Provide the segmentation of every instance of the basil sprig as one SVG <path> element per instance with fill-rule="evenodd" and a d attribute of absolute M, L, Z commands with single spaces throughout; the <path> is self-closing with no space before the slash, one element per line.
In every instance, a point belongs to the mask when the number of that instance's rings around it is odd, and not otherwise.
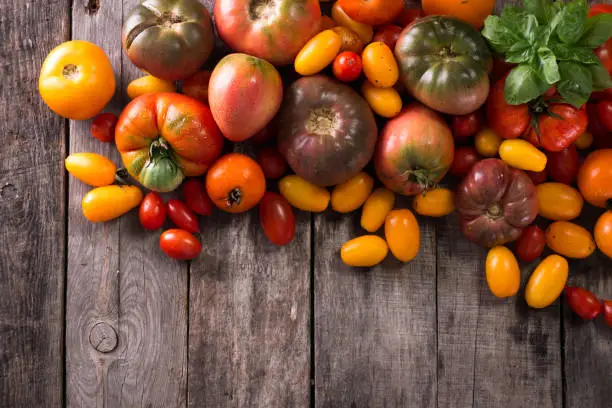
<path fill-rule="evenodd" d="M 544 93 L 555 84 L 563 100 L 578 108 L 586 102 L 593 91 L 599 91 L 612 87 L 610 76 L 593 51 L 612 36 L 612 14 L 601 14 L 587 18 L 588 6 L 585 0 L 574 0 L 570 2 L 543 0 L 523 0 L 524 7 L 505 7 L 500 16 L 488 16 L 482 33 L 491 48 L 497 53 L 504 56 L 505 62 L 518 64 L 507 77 L 505 88 L 505 97 L 508 104 L 516 105 L 531 102 Z"/>

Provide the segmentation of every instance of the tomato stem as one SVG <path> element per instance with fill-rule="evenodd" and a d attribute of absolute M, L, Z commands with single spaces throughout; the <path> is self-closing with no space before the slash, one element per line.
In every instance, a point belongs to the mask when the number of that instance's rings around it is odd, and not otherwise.
<path fill-rule="evenodd" d="M 126 168 L 120 168 L 116 171 L 115 176 L 115 181 L 119 184 L 125 185 L 129 185 L 128 180 L 129 174 Z"/>
<path fill-rule="evenodd" d="M 229 208 L 235 207 L 240 205 L 242 197 L 242 191 L 237 187 L 231 190 L 228 195 L 226 201 Z"/>

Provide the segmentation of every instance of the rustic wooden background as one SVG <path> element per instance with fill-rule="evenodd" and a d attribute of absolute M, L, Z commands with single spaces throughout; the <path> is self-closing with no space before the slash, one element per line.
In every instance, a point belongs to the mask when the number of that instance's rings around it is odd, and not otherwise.
<path fill-rule="evenodd" d="M 352 216 L 299 214 L 295 241 L 282 249 L 266 242 L 254 212 L 239 216 L 219 215 L 202 221 L 204 255 L 190 264 L 168 260 L 157 248 L 158 235 L 143 231 L 134 214 L 106 224 L 91 225 L 81 216 L 80 201 L 88 188 L 63 171 L 63 160 L 69 152 L 96 151 L 119 161 L 115 148 L 98 142 L 89 135 L 89 122 L 64 121 L 45 107 L 37 92 L 38 73 L 44 57 L 55 45 L 70 39 L 86 39 L 101 45 L 111 58 L 118 80 L 118 91 L 109 108 L 117 114 L 127 99 L 125 90 L 128 83 L 141 74 L 122 53 L 120 31 L 123 16 L 138 0 L 1 0 L 0 5 L 0 333 L 0 407 L 332 407 L 610 407 L 612 399 L 612 331 L 600 323 L 582 323 L 560 302 L 542 311 L 529 310 L 521 297 L 503 301 L 493 298 L 483 279 L 484 251 L 462 238 L 455 218 L 422 221 L 422 250 L 414 262 L 404 265 L 390 259 L 372 271 L 349 268 L 342 264 L 337 250 L 345 240 L 360 233 L 357 213 Z M 602 297 L 612 298 L 612 263 L 597 254 L 585 262 L 572 264 L 570 283 L 587 287 Z M 535 265 L 526 265 L 523 272 L 525 279 Z"/>

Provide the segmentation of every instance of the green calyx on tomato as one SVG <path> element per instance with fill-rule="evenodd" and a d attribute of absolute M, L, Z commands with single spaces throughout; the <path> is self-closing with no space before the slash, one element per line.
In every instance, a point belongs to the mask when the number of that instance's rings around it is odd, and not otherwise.
<path fill-rule="evenodd" d="M 529 0 L 524 0 L 524 9 L 517 7 L 505 7 L 500 16 L 488 16 L 482 33 L 494 51 L 504 56 L 506 63 L 518 64 L 508 75 L 505 87 L 505 98 L 510 105 L 518 105 L 532 101 L 545 93 L 552 85 L 556 85 L 558 92 L 566 102 L 576 107 L 582 106 L 589 98 L 592 92 L 612 87 L 610 76 L 593 51 L 609 39 L 612 34 L 612 14 L 601 14 L 587 18 L 588 6 L 584 0 L 574 0 L 570 3 Z"/>
<path fill-rule="evenodd" d="M 150 144 L 149 151 L 149 158 L 145 161 L 134 161 L 130 170 L 133 174 L 139 174 L 139 180 L 145 186 L 155 191 L 172 191 L 178 187 L 184 179 L 184 175 L 173 156 L 173 150 L 163 138 L 159 137 Z"/>

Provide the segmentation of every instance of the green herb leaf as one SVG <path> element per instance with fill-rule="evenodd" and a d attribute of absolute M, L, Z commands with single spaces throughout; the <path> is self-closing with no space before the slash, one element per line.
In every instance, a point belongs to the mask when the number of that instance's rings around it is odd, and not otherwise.
<path fill-rule="evenodd" d="M 535 68 L 530 65 L 525 64 L 517 66 L 511 71 L 506 80 L 504 93 L 507 104 L 516 105 L 529 102 L 544 93 L 551 86 L 538 73 Z"/>
<path fill-rule="evenodd" d="M 523 2 L 525 11 L 530 14 L 533 14 L 537 19 L 540 25 L 546 25 L 550 20 L 551 13 L 550 0 L 524 0 Z"/>
<path fill-rule="evenodd" d="M 503 25 L 513 32 L 519 34 L 531 44 L 535 41 L 539 26 L 537 18 L 533 15 L 518 7 L 507 7 L 502 10 L 501 17 Z"/>
<path fill-rule="evenodd" d="M 578 108 L 585 104 L 589 98 L 593 88 L 593 80 L 592 75 L 589 69 L 581 64 L 574 62 L 565 61 L 558 64 L 561 79 L 556 86 L 558 91 L 565 101 Z"/>
<path fill-rule="evenodd" d="M 586 47 L 582 47 L 574 45 L 568 45 L 560 43 L 552 43 L 549 47 L 555 55 L 558 61 L 573 61 L 585 64 L 595 64 L 599 63 L 599 58 L 595 54 L 592 49 Z"/>
<path fill-rule="evenodd" d="M 612 35 L 612 13 L 608 13 L 604 14 L 601 14 L 588 18 L 585 24 L 584 31 L 579 41 L 580 45 L 591 48 L 597 48 L 609 39 Z"/>
<path fill-rule="evenodd" d="M 562 12 L 559 23 L 556 30 L 557 35 L 562 42 L 568 44 L 575 44 L 580 40 L 585 28 L 585 22 L 588 12 L 588 6 L 584 0 L 575 0 L 566 5 Z"/>
<path fill-rule="evenodd" d="M 514 44 L 506 53 L 505 61 L 509 63 L 519 64 L 521 63 L 530 61 L 534 56 L 535 53 L 533 48 L 530 44 L 525 41 Z"/>
<path fill-rule="evenodd" d="M 499 16 L 488 16 L 485 21 L 485 25 L 482 34 L 488 41 L 493 50 L 498 53 L 503 54 L 509 50 L 514 44 L 521 41 L 520 36 L 509 29 L 503 24 Z"/>
<path fill-rule="evenodd" d="M 556 59 L 554 53 L 547 47 L 540 47 L 537 52 L 537 69 L 541 76 L 545 79 L 547 83 L 551 85 L 560 80 L 560 76 Z"/>
<path fill-rule="evenodd" d="M 612 88 L 612 80 L 609 73 L 603 65 L 599 61 L 595 64 L 589 65 L 587 67 L 592 75 L 593 91 L 602 91 L 609 88 Z"/>

